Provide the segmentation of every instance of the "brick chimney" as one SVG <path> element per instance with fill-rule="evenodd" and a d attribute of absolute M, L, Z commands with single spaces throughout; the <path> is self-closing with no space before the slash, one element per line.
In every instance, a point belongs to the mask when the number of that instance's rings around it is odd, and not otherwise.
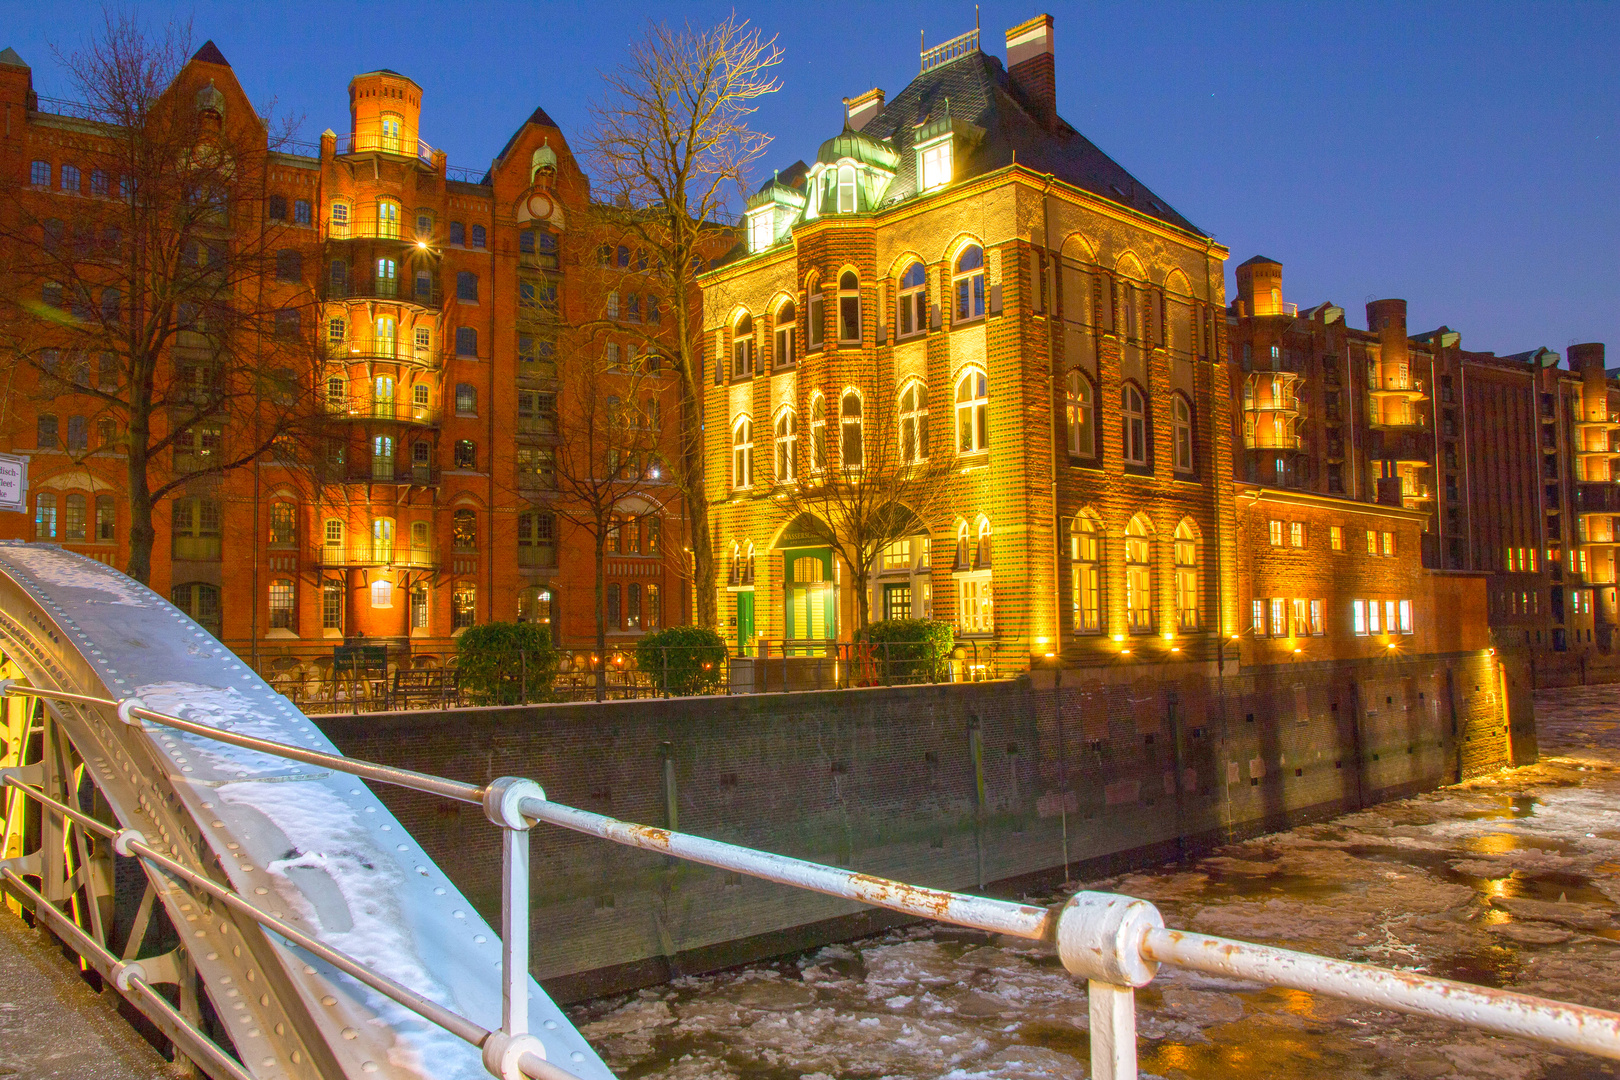
<path fill-rule="evenodd" d="M 846 126 L 855 131 L 861 131 L 867 123 L 882 111 L 885 101 L 885 92 L 881 89 L 875 88 L 855 97 L 842 99 L 846 112 Z"/>
<path fill-rule="evenodd" d="M 1006 31 L 1007 70 L 1012 86 L 1035 118 L 1050 129 L 1056 122 L 1055 65 L 1053 30 L 1054 20 L 1049 14 L 1042 14 Z"/>
<path fill-rule="evenodd" d="M 1605 347 L 1603 343 L 1584 343 L 1570 346 L 1567 351 L 1568 362 L 1571 370 L 1582 377 L 1581 407 L 1583 419 L 1589 421 L 1608 421 L 1608 389 L 1605 365 Z"/>

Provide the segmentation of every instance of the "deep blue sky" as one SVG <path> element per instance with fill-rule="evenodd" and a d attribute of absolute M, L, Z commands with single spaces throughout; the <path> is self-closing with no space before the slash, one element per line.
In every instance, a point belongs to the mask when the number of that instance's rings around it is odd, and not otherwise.
<path fill-rule="evenodd" d="M 1058 108 L 1065 118 L 1231 251 L 1230 268 L 1259 252 L 1284 263 L 1284 296 L 1302 306 L 1331 299 L 1360 327 L 1369 296 L 1406 296 L 1414 330 L 1446 324 L 1462 333 L 1463 347 L 1508 352 L 1594 340 L 1620 344 L 1620 4 L 1144 4 L 1019 1 L 982 5 L 985 49 L 1004 58 L 1003 30 L 1044 9 L 1056 16 Z M 197 44 L 213 37 L 256 102 L 302 118 L 304 138 L 347 127 L 345 84 L 355 72 L 390 66 L 424 87 L 423 138 L 448 151 L 452 165 L 484 166 L 537 103 L 571 135 L 584 124 L 599 78 L 649 17 L 711 22 L 733 9 L 730 3 L 305 3 L 144 3 L 137 10 L 149 20 L 191 17 Z M 934 44 L 973 26 L 972 3 L 938 0 L 927 3 L 738 6 L 737 10 L 782 40 L 782 91 L 762 104 L 756 126 L 776 136 L 765 168 L 808 156 L 841 125 L 840 99 L 880 85 L 893 97 L 916 72 L 919 30 Z M 0 3 L 0 33 L 33 67 L 38 91 L 61 96 L 69 89 L 47 46 L 76 44 L 100 17 L 100 6 L 6 0 Z"/>

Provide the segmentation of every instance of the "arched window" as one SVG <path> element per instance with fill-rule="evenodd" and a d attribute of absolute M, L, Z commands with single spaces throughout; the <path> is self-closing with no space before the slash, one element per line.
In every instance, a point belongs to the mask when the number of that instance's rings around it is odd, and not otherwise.
<path fill-rule="evenodd" d="M 1173 468 L 1177 473 L 1190 474 L 1194 471 L 1192 412 L 1185 395 L 1175 394 L 1172 399 Z"/>
<path fill-rule="evenodd" d="M 344 524 L 342 520 L 333 518 L 325 520 L 323 524 L 323 545 L 329 552 L 340 553 L 344 543 Z"/>
<path fill-rule="evenodd" d="M 73 416 L 68 419 L 66 434 L 66 449 L 71 452 L 82 452 L 88 450 L 88 419 L 83 416 Z"/>
<path fill-rule="evenodd" d="M 956 543 L 953 561 L 953 571 L 959 572 L 971 570 L 971 550 L 970 527 L 967 521 L 963 520 L 958 522 L 956 533 Z"/>
<path fill-rule="evenodd" d="M 955 390 L 955 406 L 958 454 L 969 454 L 987 450 L 989 445 L 988 430 L 988 383 L 986 374 L 981 369 L 971 368 L 959 375 Z"/>
<path fill-rule="evenodd" d="M 1176 584 L 1177 625 L 1181 631 L 1194 631 L 1200 627 L 1198 564 L 1198 543 L 1196 534 L 1190 522 L 1184 520 L 1176 528 L 1173 541 Z"/>
<path fill-rule="evenodd" d="M 899 279 L 899 296 L 897 325 L 899 338 L 925 332 L 928 326 L 928 315 L 925 266 L 918 261 L 908 267 Z"/>
<path fill-rule="evenodd" d="M 470 227 L 470 241 L 468 246 L 475 248 L 484 248 L 486 245 L 486 230 L 485 226 L 476 224 Z"/>
<path fill-rule="evenodd" d="M 753 447 L 751 418 L 743 415 L 735 421 L 732 428 L 733 464 L 732 485 L 734 489 L 745 489 L 751 487 L 753 475 Z"/>
<path fill-rule="evenodd" d="M 807 348 L 813 350 L 818 349 L 823 345 L 825 326 L 825 298 L 819 278 L 812 276 L 806 284 L 808 304 Z"/>
<path fill-rule="evenodd" d="M 296 540 L 297 505 L 290 502 L 273 502 L 269 508 L 269 543 L 273 546 L 292 546 Z"/>
<path fill-rule="evenodd" d="M 839 213 L 854 213 L 857 209 L 856 169 L 851 165 L 845 164 L 838 168 L 838 187 L 837 204 Z"/>
<path fill-rule="evenodd" d="M 478 279 L 478 274 L 464 270 L 457 273 L 457 295 L 458 301 L 475 303 L 479 300 Z"/>
<path fill-rule="evenodd" d="M 478 551 L 477 524 L 476 512 L 468 508 L 454 510 L 452 521 L 452 539 L 454 550 L 464 552 Z"/>
<path fill-rule="evenodd" d="M 1126 465 L 1145 466 L 1148 462 L 1147 420 L 1143 395 L 1135 384 L 1127 382 L 1121 387 L 1122 453 Z"/>
<path fill-rule="evenodd" d="M 925 460 L 928 456 L 928 412 L 926 386 L 922 381 L 913 379 L 901 392 L 898 406 L 900 449 L 902 463 L 909 464 Z"/>
<path fill-rule="evenodd" d="M 812 397 L 810 429 L 811 445 L 811 463 L 813 472 L 820 472 L 826 468 L 827 447 L 826 416 L 825 398 L 818 392 Z"/>
<path fill-rule="evenodd" d="M 797 413 L 790 407 L 784 407 L 778 414 L 775 424 L 775 480 L 779 483 L 789 483 L 796 479 L 796 462 L 798 431 Z"/>
<path fill-rule="evenodd" d="M 425 383 L 416 383 L 412 389 L 412 395 L 413 407 L 418 411 L 427 409 L 430 404 L 430 386 Z"/>
<path fill-rule="evenodd" d="M 774 347 L 772 361 L 774 368 L 783 368 L 792 366 L 796 360 L 796 347 L 795 332 L 796 308 L 792 301 L 784 303 L 778 310 L 775 317 Z"/>
<path fill-rule="evenodd" d="M 991 528 L 988 518 L 981 515 L 974 524 L 971 535 L 967 521 L 962 522 L 958 529 L 958 570 L 956 582 L 957 616 L 958 629 L 965 634 L 988 634 L 993 632 Z M 963 568 L 967 560 L 966 550 L 971 536 L 977 539 L 973 547 L 971 568 Z"/>
<path fill-rule="evenodd" d="M 388 199 L 379 199 L 376 204 L 377 220 L 377 237 L 382 238 L 398 238 L 400 229 L 400 205 L 395 201 Z"/>
<path fill-rule="evenodd" d="M 371 550 L 371 560 L 383 564 L 391 564 L 394 560 L 395 522 L 393 518 L 377 518 L 372 521 Z"/>
<path fill-rule="evenodd" d="M 428 521 L 419 521 L 411 522 L 410 532 L 411 562 L 416 563 L 425 562 L 430 544 L 430 537 L 431 527 Z"/>
<path fill-rule="evenodd" d="M 859 279 L 853 271 L 846 271 L 840 276 L 838 299 L 839 325 L 839 342 L 844 343 L 860 343 L 862 332 L 861 301 Z"/>
<path fill-rule="evenodd" d="M 984 254 L 982 248 L 973 245 L 964 250 L 957 259 L 953 279 L 955 301 L 955 322 L 961 322 L 983 317 L 985 309 Z"/>
<path fill-rule="evenodd" d="M 1151 546 L 1150 527 L 1143 515 L 1139 514 L 1132 518 L 1126 529 L 1125 546 L 1127 619 L 1130 631 L 1134 633 L 1151 632 L 1153 628 L 1153 578 L 1151 564 Z"/>
<path fill-rule="evenodd" d="M 1065 411 L 1067 451 L 1072 456 L 1091 458 L 1096 457 L 1094 393 L 1089 377 L 1078 369 L 1071 369 L 1066 376 L 1065 389 Z"/>
<path fill-rule="evenodd" d="M 844 392 L 840 403 L 841 465 L 844 469 L 856 469 L 862 467 L 864 446 L 863 437 L 863 413 L 861 396 L 857 391 L 850 389 Z"/>
<path fill-rule="evenodd" d="M 1090 512 L 1081 512 L 1073 521 L 1070 538 L 1072 627 L 1076 633 L 1100 633 L 1102 629 L 1101 612 L 1103 536 L 1100 523 Z"/>
<path fill-rule="evenodd" d="M 732 378 L 737 379 L 750 377 L 754 373 L 755 350 L 754 327 L 751 316 L 745 313 L 735 326 L 733 336 L 733 361 Z"/>
<path fill-rule="evenodd" d="M 380 146 L 383 151 L 391 153 L 399 153 L 401 148 L 401 139 L 402 119 L 400 115 L 395 113 L 383 113 L 381 117 L 381 137 Z"/>
<path fill-rule="evenodd" d="M 334 200 L 330 209 L 329 231 L 333 237 L 346 237 L 350 235 L 351 215 L 351 208 L 348 202 L 340 200 Z"/>
<path fill-rule="evenodd" d="M 981 515 L 978 521 L 975 556 L 975 570 L 989 570 L 992 565 L 992 536 L 990 523 L 988 518 Z"/>
<path fill-rule="evenodd" d="M 59 445 L 59 422 L 57 416 L 50 414 L 39 414 L 36 419 L 36 447 L 42 450 L 57 449 Z"/>

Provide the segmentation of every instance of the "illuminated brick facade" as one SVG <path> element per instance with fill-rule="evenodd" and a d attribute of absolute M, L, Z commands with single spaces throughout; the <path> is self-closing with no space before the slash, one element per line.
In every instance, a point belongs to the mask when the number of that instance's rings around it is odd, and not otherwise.
<path fill-rule="evenodd" d="M 317 148 L 269 153 L 263 205 L 232 208 L 231 228 L 272 230 L 286 254 L 288 301 L 313 318 L 322 358 L 311 378 L 328 420 L 321 444 L 301 448 L 297 466 L 270 460 L 189 486 L 157 508 L 152 586 L 184 607 L 261 670 L 316 689 L 338 644 L 387 644 L 392 665 L 434 666 L 451 656 L 459 628 L 493 620 L 549 621 L 565 646 L 594 641 L 594 567 L 590 549 L 556 512 L 551 463 L 557 428 L 559 328 L 600 314 L 582 281 L 598 271 L 597 246 L 570 230 L 589 188 L 555 123 L 536 108 L 485 172 L 462 173 L 418 136 L 422 90 L 406 76 L 382 69 L 351 81 L 349 134 L 323 133 Z M 128 517 L 117 445 L 74 441 L 98 405 L 71 392 L 49 399 L 14 386 L 3 436 L 5 449 L 29 455 L 32 495 L 50 500 L 50 510 L 0 521 L 0 535 L 57 542 L 117 566 L 127 558 Z M 685 621 L 689 611 L 683 580 L 665 564 L 666 539 L 679 547 L 681 511 L 666 489 L 624 508 L 620 545 L 607 565 L 610 588 L 624 588 L 614 640 L 629 640 L 653 624 Z M 63 189 L 88 154 L 94 126 L 39 106 L 26 65 L 0 63 L 0 99 L 10 115 L 3 167 L 27 184 L 41 216 L 93 192 Z M 255 115 L 226 61 L 210 42 L 180 73 L 176 92 L 188 94 L 209 81 L 222 93 L 226 115 Z M 648 380 L 665 416 L 677 415 L 672 378 Z M 615 265 L 613 287 L 637 288 Z M 168 503 L 192 499 L 190 517 Z"/>

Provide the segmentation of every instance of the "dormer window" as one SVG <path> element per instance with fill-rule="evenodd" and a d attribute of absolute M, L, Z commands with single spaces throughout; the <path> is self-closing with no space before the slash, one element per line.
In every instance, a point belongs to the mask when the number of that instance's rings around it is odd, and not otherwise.
<path fill-rule="evenodd" d="M 951 139 L 948 137 L 933 144 L 920 149 L 919 153 L 921 166 L 922 190 L 927 191 L 941 187 L 951 182 L 953 164 Z"/>
<path fill-rule="evenodd" d="M 749 250 L 756 253 L 768 249 L 774 242 L 775 231 L 772 211 L 768 208 L 752 214 L 749 219 Z"/>
<path fill-rule="evenodd" d="M 854 213 L 857 207 L 856 188 L 856 171 L 853 165 L 845 164 L 838 168 L 838 213 Z"/>

